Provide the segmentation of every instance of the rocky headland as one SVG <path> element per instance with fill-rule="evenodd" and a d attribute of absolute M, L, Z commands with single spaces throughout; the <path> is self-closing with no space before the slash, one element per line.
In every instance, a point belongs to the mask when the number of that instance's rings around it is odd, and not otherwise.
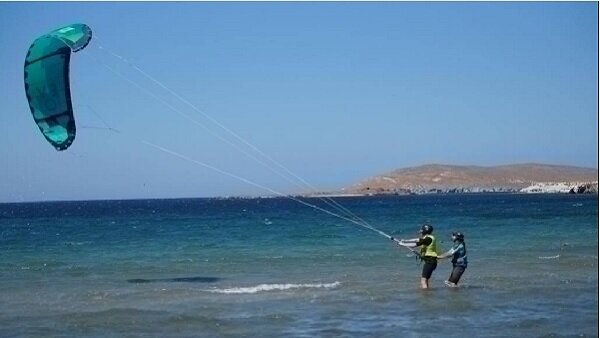
<path fill-rule="evenodd" d="M 490 167 L 432 164 L 415 167 L 399 169 L 385 174 L 369 178 L 342 190 L 339 194 L 358 195 L 403 194 L 454 193 L 500 192 L 517 193 L 598 193 L 598 169 L 592 168 L 538 164 L 520 164 Z"/>

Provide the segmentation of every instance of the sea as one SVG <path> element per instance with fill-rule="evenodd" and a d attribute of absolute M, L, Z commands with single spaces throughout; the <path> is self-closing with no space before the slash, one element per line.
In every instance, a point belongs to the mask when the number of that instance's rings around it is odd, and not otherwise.
<path fill-rule="evenodd" d="M 598 195 L 538 194 L 436 194 L 430 195 L 351 197 L 334 198 L 352 216 L 336 217 L 343 214 L 328 201 L 315 198 L 293 199 L 287 198 L 126 200 L 11 203 L 0 204 L 0 337 L 494 337 L 598 337 L 598 205 Z M 444 286 L 451 270 L 451 262 L 441 259 L 431 279 L 429 290 L 420 290 L 419 282 L 422 266 L 412 253 L 373 229 L 398 238 L 415 238 L 422 223 L 431 224 L 443 250 L 450 249 L 452 231 L 464 232 L 470 263 L 457 289 Z M 347 220 L 354 216 L 366 221 L 369 227 Z"/>

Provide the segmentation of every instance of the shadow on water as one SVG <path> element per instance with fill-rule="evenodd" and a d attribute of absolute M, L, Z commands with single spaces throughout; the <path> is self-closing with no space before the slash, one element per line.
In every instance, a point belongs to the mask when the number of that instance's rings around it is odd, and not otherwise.
<path fill-rule="evenodd" d="M 199 276 L 195 277 L 191 277 L 171 278 L 149 279 L 128 279 L 127 282 L 132 283 L 138 284 L 145 283 L 168 282 L 168 283 L 172 282 L 189 283 L 213 283 L 222 280 L 222 278 L 216 277 L 202 277 Z"/>

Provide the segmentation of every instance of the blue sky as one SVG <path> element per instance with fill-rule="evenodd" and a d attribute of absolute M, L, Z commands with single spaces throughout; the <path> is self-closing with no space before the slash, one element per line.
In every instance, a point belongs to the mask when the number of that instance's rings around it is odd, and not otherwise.
<path fill-rule="evenodd" d="M 231 142 L 238 142 L 206 119 L 206 114 L 321 190 L 336 190 L 365 178 L 399 168 L 431 163 L 493 165 L 529 162 L 598 167 L 598 2 L 560 3 L 383 2 L 378 3 L 308 2 L 163 3 L 159 2 L 41 3 L 0 3 L 0 39 L 4 47 L 0 57 L 0 109 L 0 154 L 4 168 L 0 180 L 0 202 L 50 200 L 194 197 L 267 194 L 271 193 L 197 164 L 202 162 L 287 194 L 300 190 L 210 133 L 203 126 Z M 79 131 L 74 144 L 65 152 L 56 152 L 41 136 L 30 115 L 23 88 L 23 66 L 26 50 L 34 39 L 51 30 L 73 22 L 87 23 L 95 33 L 91 44 L 71 59 L 71 84 Z M 192 162 L 147 145 L 145 140 L 197 161 Z M 106 124 L 121 131 L 117 134 L 102 128 Z"/>

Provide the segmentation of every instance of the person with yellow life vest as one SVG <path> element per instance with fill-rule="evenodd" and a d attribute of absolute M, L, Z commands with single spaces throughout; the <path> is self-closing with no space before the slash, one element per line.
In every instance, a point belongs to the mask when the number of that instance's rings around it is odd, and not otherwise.
<path fill-rule="evenodd" d="M 419 232 L 421 236 L 420 238 L 410 239 L 406 240 L 402 239 L 398 242 L 399 245 L 411 248 L 420 247 L 420 251 L 416 253 L 424 263 L 421 276 L 421 289 L 429 289 L 429 280 L 437 266 L 438 252 L 438 244 L 433 232 L 433 227 L 428 224 L 424 224 L 421 228 Z"/>

